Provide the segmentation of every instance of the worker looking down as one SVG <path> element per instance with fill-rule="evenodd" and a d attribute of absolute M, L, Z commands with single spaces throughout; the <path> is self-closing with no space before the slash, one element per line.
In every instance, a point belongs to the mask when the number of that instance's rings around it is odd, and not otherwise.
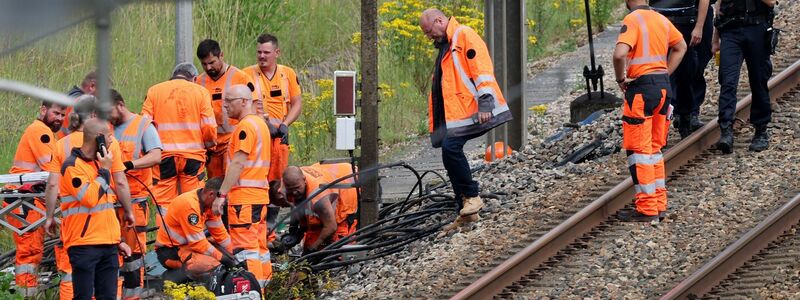
<path fill-rule="evenodd" d="M 60 129 L 64 116 L 65 107 L 60 105 L 42 101 L 37 119 L 25 129 L 18 144 L 11 169 L 9 173 L 16 174 L 44 171 L 46 165 L 50 162 L 56 139 L 54 133 Z M 16 250 L 15 255 L 15 282 L 20 294 L 26 297 L 33 297 L 36 293 L 38 282 L 37 269 L 42 260 L 44 237 L 44 229 L 40 227 L 22 234 L 13 233 L 13 238 Z M 22 206 L 11 212 L 31 223 L 39 220 L 43 217 L 41 213 L 26 206 Z M 15 218 L 8 216 L 7 220 L 10 225 L 20 228 L 25 226 Z M 44 211 L 45 207 L 42 199 L 34 198 L 34 205 Z"/>
<path fill-rule="evenodd" d="M 164 224 L 157 224 L 160 226 L 155 245 L 158 260 L 166 269 L 175 271 L 165 273 L 164 279 L 179 282 L 183 271 L 189 279 L 197 281 L 206 280 L 210 271 L 222 263 L 227 266 L 233 266 L 233 260 L 226 256 L 207 239 L 204 230 L 208 230 L 215 243 L 230 253 L 232 249 L 231 241 L 220 217 L 212 213 L 211 207 L 218 194 L 222 181 L 221 176 L 207 180 L 204 187 L 180 195 L 171 202 L 167 213 L 164 217 Z"/>
<path fill-rule="evenodd" d="M 494 75 L 494 68 L 486 45 L 482 38 L 472 29 L 459 23 L 453 16 L 449 18 L 440 10 L 433 8 L 424 11 L 420 18 L 420 27 L 426 36 L 434 41 L 435 47 L 439 50 L 433 70 L 431 90 L 429 97 L 429 127 L 433 148 L 442 148 L 442 161 L 451 182 L 459 212 L 459 216 L 453 224 L 458 226 L 466 222 L 478 220 L 478 213 L 483 206 L 483 202 L 480 197 L 478 182 L 474 180 L 463 148 L 466 142 L 482 135 L 491 129 L 511 120 L 511 114 Z"/>
<path fill-rule="evenodd" d="M 118 251 L 124 250 L 126 255 L 130 255 L 130 248 L 121 243 L 120 224 L 114 209 L 116 198 L 111 187 L 111 170 L 113 166 L 113 154 L 109 152 L 105 141 L 112 140 L 108 122 L 93 118 L 85 122 L 84 129 L 83 142 L 80 148 L 73 148 L 61 166 L 60 172 L 59 193 L 61 200 L 62 224 L 61 237 L 72 267 L 72 281 L 74 288 L 74 299 L 115 299 L 117 295 L 119 267 Z M 127 198 L 119 197 L 124 211 L 124 220 L 127 227 L 132 227 L 135 221 L 130 203 Z M 52 235 L 56 226 L 53 217 L 54 208 L 48 203 L 45 230 Z"/>
<path fill-rule="evenodd" d="M 335 164 L 316 164 L 305 167 L 289 166 L 283 174 L 284 191 L 273 191 L 270 199 L 275 199 L 275 203 L 282 206 L 302 205 L 301 215 L 295 217 L 299 223 L 299 231 L 290 230 L 289 237 L 282 237 L 282 242 L 285 247 L 292 247 L 300 241 L 299 235 L 303 234 L 304 248 L 305 254 L 317 251 L 332 243 L 356 231 L 358 202 L 356 188 L 353 188 L 354 178 L 348 178 L 335 184 L 332 188 L 326 189 L 304 203 L 299 202 L 314 194 L 326 185 L 346 176 L 353 174 L 352 164 L 347 163 L 339 163 Z"/>
<path fill-rule="evenodd" d="M 162 210 L 159 215 L 165 215 L 170 200 L 185 192 L 202 187 L 208 153 L 215 149 L 217 136 L 217 126 L 211 101 L 211 96 L 207 90 L 193 81 L 197 74 L 197 69 L 190 63 L 180 63 L 174 68 L 171 79 L 153 86 L 149 88 L 142 108 L 142 115 L 151 118 L 158 131 L 163 146 L 160 163 L 153 170 L 154 185 L 153 192 L 156 202 Z"/>
<path fill-rule="evenodd" d="M 95 117 L 95 97 L 91 95 L 84 95 L 77 98 L 72 111 L 68 116 L 70 120 L 70 134 L 58 140 L 54 148 L 51 161 L 44 167 L 49 173 L 45 197 L 48 207 L 56 208 L 61 176 L 60 172 L 61 167 L 73 148 L 78 148 L 83 145 L 84 131 L 84 124 L 89 120 Z M 121 150 L 117 141 L 112 137 L 107 142 L 108 148 L 112 155 L 113 164 L 110 170 L 114 181 L 112 185 L 117 193 L 111 196 L 121 195 L 120 198 L 127 195 L 129 188 L 127 184 L 127 179 L 124 173 L 125 169 Z M 61 299 L 72 299 L 73 294 L 72 275 L 72 269 L 62 240 L 54 249 L 57 268 L 62 275 L 59 285 Z"/>
<path fill-rule="evenodd" d="M 221 50 L 219 43 L 213 40 L 207 39 L 199 43 L 196 55 L 200 61 L 205 72 L 194 79 L 196 83 L 206 88 L 211 95 L 212 105 L 216 119 L 217 129 L 217 135 L 216 146 L 209 156 L 207 167 L 207 174 L 209 178 L 225 175 L 228 161 L 231 157 L 227 157 L 229 140 L 239 120 L 231 116 L 223 104 L 225 96 L 233 85 L 241 84 L 247 86 L 252 93 L 256 89 L 249 75 L 235 67 L 224 62 L 224 54 Z M 259 98 L 251 95 L 250 99 Z"/>
<path fill-rule="evenodd" d="M 111 97 L 113 105 L 109 119 L 114 128 L 114 135 L 119 142 L 119 146 L 122 152 L 126 176 L 128 180 L 135 221 L 135 226 L 131 229 L 121 228 L 123 241 L 131 247 L 133 254 L 125 258 L 119 274 L 124 278 L 123 289 L 123 299 L 140 299 L 144 283 L 144 257 L 146 250 L 146 232 L 150 214 L 147 200 L 148 192 L 152 184 L 152 167 L 161 161 L 161 142 L 158 134 L 150 119 L 133 113 L 127 109 L 125 101 L 119 92 L 112 88 Z M 124 212 L 119 208 L 118 213 Z"/>
<path fill-rule="evenodd" d="M 636 191 L 635 198 L 636 210 L 629 213 L 621 213 L 619 218 L 624 221 L 648 221 L 657 220 L 667 212 L 667 195 L 664 164 L 661 148 L 666 145 L 672 109 L 670 103 L 673 97 L 669 76 L 679 65 L 687 47 L 682 35 L 667 18 L 651 9 L 644 0 L 629 0 L 625 3 L 631 12 L 624 18 L 613 57 L 616 80 L 624 94 L 624 100 L 622 117 L 623 125 L 623 146 L 628 156 L 628 164 Z"/>
<path fill-rule="evenodd" d="M 217 198 L 213 203 L 213 212 L 218 215 L 226 213 L 227 222 L 234 249 L 240 248 L 242 250 L 235 253 L 237 260 L 246 262 L 247 269 L 254 275 L 263 288 L 272 277 L 272 268 L 266 239 L 267 235 L 266 215 L 269 202 L 267 175 L 269 169 L 270 145 L 269 129 L 265 121 L 255 113 L 251 91 L 247 85 L 234 85 L 225 93 L 224 106 L 229 116 L 238 119 L 238 124 L 234 131 L 228 146 L 228 167 Z"/>

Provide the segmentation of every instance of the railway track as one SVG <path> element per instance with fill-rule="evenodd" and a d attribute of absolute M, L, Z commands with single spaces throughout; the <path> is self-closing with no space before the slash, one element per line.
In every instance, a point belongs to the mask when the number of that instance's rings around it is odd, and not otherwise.
<path fill-rule="evenodd" d="M 796 169 L 788 168 L 770 175 L 764 174 L 764 166 L 792 163 L 793 155 L 754 154 L 746 150 L 752 132 L 745 128 L 737 129 L 735 154 L 724 156 L 710 149 L 720 136 L 717 122 L 714 118 L 703 128 L 666 152 L 665 157 L 669 184 L 672 216 L 661 225 L 645 226 L 615 222 L 615 213 L 630 203 L 634 193 L 631 180 L 626 178 L 603 193 L 596 192 L 589 194 L 598 198 L 567 219 L 548 231 L 531 232 L 530 241 L 523 241 L 524 246 L 513 247 L 508 251 L 515 254 L 478 278 L 466 278 L 472 283 L 462 289 L 457 284 L 450 295 L 457 299 L 468 298 L 483 299 L 498 296 L 505 298 L 522 298 L 546 296 L 582 296 L 567 292 L 576 289 L 591 294 L 591 290 L 601 289 L 600 295 L 614 297 L 613 293 L 641 283 L 632 280 L 603 287 L 593 286 L 593 282 L 602 282 L 599 278 L 584 275 L 601 271 L 621 278 L 631 273 L 639 277 L 653 279 L 653 285 L 643 289 L 642 297 L 652 297 L 666 292 L 672 283 L 677 284 L 689 271 L 714 255 L 738 235 L 748 225 L 737 221 L 737 211 L 726 208 L 726 204 L 748 208 L 740 211 L 752 215 L 754 220 L 763 217 L 790 198 L 786 193 L 797 188 Z M 800 109 L 796 109 L 800 96 L 795 88 L 800 80 L 800 62 L 797 57 L 787 57 L 776 61 L 776 65 L 795 62 L 770 80 L 771 99 L 777 100 L 772 128 L 774 142 L 786 139 L 787 143 L 773 143 L 773 147 L 782 153 L 800 153 L 796 141 L 799 130 L 792 120 L 800 117 Z M 640 272 L 618 253 L 611 253 L 602 245 L 611 245 L 648 250 L 635 255 L 645 255 L 649 251 L 671 251 L 657 248 L 665 244 L 670 245 L 672 252 L 690 251 L 693 255 L 675 255 L 676 259 Z M 718 229 L 727 223 L 737 225 L 724 234 L 712 230 L 704 231 L 702 220 L 684 217 L 685 213 L 713 219 L 715 213 L 720 213 L 721 222 L 715 222 L 711 229 Z M 765 184 L 742 187 L 737 186 L 735 178 L 714 171 L 727 171 L 754 178 L 764 175 Z M 714 242 L 702 249 L 692 249 L 685 236 L 677 236 L 675 232 L 687 232 Z M 737 104 L 737 119 L 748 120 L 750 100 L 749 95 Z M 703 193 L 732 198 L 715 204 L 692 196 Z M 729 190 L 744 189 L 744 194 L 737 196 L 719 190 L 721 186 Z M 751 207 L 753 198 L 759 199 L 758 205 Z M 666 237 L 661 239 L 652 239 L 653 234 Z M 564 274 L 584 274 L 572 277 Z"/>

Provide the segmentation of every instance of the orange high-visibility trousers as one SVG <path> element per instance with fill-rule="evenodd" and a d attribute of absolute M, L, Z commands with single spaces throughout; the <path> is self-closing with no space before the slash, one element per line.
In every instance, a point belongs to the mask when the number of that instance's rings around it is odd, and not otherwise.
<path fill-rule="evenodd" d="M 225 172 L 227 168 L 227 161 L 226 157 L 227 153 L 227 146 L 224 151 L 217 153 L 216 152 L 211 154 L 207 167 L 208 178 L 221 177 L 225 177 Z"/>
<path fill-rule="evenodd" d="M 128 300 L 140 299 L 144 286 L 144 259 L 147 239 L 146 232 L 149 216 L 149 208 L 147 202 L 147 198 L 132 199 L 135 225 L 132 229 L 122 224 L 121 229 L 122 240 L 132 249 L 132 255 L 123 259 L 120 265 L 120 276 L 123 280 L 122 289 L 123 299 Z M 119 207 L 118 212 L 120 219 L 123 219 L 124 210 Z"/>
<path fill-rule="evenodd" d="M 270 167 L 267 179 L 270 181 L 278 180 L 282 179 L 282 174 L 288 166 L 289 152 L 289 145 L 281 144 L 281 138 L 272 139 L 271 145 L 270 160 Z"/>
<path fill-rule="evenodd" d="M 154 184 L 152 189 L 155 199 L 161 210 L 162 214 L 166 214 L 166 208 L 172 199 L 185 192 L 197 189 L 202 188 L 205 175 L 205 162 L 197 160 L 174 156 L 162 158 L 161 163 L 154 166 L 153 172 Z M 161 225 L 160 219 L 158 225 Z"/>
<path fill-rule="evenodd" d="M 179 269 L 184 271 L 188 277 L 194 280 L 200 280 L 208 276 L 213 269 L 220 265 L 220 261 L 211 256 L 200 253 L 194 252 L 187 246 L 185 247 L 178 247 L 177 249 L 172 247 L 163 247 L 158 249 L 157 252 L 159 255 L 159 260 L 165 268 L 172 269 Z"/>
<path fill-rule="evenodd" d="M 346 220 L 344 222 L 340 222 L 337 226 L 336 230 L 328 240 L 321 244 L 320 249 L 349 235 L 356 231 L 358 220 L 353 220 L 351 223 Z M 304 244 L 305 246 L 309 245 L 313 243 L 319 238 L 322 228 L 318 227 L 319 228 L 315 228 L 307 230 L 304 235 Z"/>
<path fill-rule="evenodd" d="M 229 231 L 234 251 L 238 251 L 235 255 L 237 260 L 246 262 L 247 268 L 256 278 L 263 287 L 272 279 L 272 269 L 266 237 L 267 233 L 267 224 L 266 222 L 267 204 L 246 204 L 234 205 L 228 204 L 227 213 L 229 227 Z"/>
<path fill-rule="evenodd" d="M 636 191 L 635 202 L 637 211 L 644 215 L 653 216 L 667 210 L 667 196 L 664 163 L 661 148 L 666 145 L 668 130 L 670 121 L 668 117 L 671 96 L 669 78 L 666 74 L 642 75 L 628 86 L 623 107 L 623 146 L 628 156 L 628 165 Z"/>
<path fill-rule="evenodd" d="M 25 297 L 31 297 L 35 294 L 38 283 L 38 278 L 37 269 L 42 260 L 43 253 L 44 229 L 42 226 L 21 235 L 14 233 L 13 238 L 16 247 L 15 260 L 15 281 L 18 289 Z M 22 209 L 20 208 L 17 215 L 25 219 L 28 223 L 32 223 L 44 217 L 41 213 L 32 209 Z M 12 217 L 7 217 L 8 223 L 19 228 L 25 225 Z M 35 206 L 44 210 L 45 207 L 41 200 L 37 198 L 33 202 Z"/>

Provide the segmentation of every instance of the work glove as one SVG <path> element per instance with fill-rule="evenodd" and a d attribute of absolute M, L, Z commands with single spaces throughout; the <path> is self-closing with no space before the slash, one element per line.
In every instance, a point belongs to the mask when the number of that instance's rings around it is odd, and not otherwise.
<path fill-rule="evenodd" d="M 238 264 L 229 256 L 225 255 L 224 254 L 220 260 L 221 264 L 225 266 L 227 268 L 232 268 L 236 266 Z"/>
<path fill-rule="evenodd" d="M 288 136 L 289 138 L 289 130 L 287 125 L 282 123 L 279 127 L 278 130 L 278 135 L 281 139 L 281 144 L 285 145 L 289 145 Z"/>
<path fill-rule="evenodd" d="M 285 246 L 280 240 L 276 239 L 268 244 L 268 246 L 270 253 L 275 253 L 276 255 L 280 255 L 286 251 L 286 247 Z"/>
<path fill-rule="evenodd" d="M 286 234 L 280 237 L 279 242 L 283 245 L 284 249 L 288 249 L 293 247 L 298 244 L 299 244 L 300 240 L 297 236 L 290 233 L 291 234 Z"/>

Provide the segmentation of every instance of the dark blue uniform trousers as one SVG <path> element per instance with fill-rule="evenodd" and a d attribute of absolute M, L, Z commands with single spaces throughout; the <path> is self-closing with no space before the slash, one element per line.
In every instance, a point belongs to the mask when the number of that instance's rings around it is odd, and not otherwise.
<path fill-rule="evenodd" d="M 719 121 L 721 125 L 732 124 L 737 100 L 736 96 L 742 61 L 746 63 L 751 91 L 753 98 L 750 120 L 753 125 L 765 125 L 771 121 L 771 107 L 767 82 L 772 73 L 772 67 L 768 45 L 767 24 L 759 24 L 755 25 L 745 25 L 720 29 L 720 60 L 719 77 L 721 86 L 719 104 Z"/>

